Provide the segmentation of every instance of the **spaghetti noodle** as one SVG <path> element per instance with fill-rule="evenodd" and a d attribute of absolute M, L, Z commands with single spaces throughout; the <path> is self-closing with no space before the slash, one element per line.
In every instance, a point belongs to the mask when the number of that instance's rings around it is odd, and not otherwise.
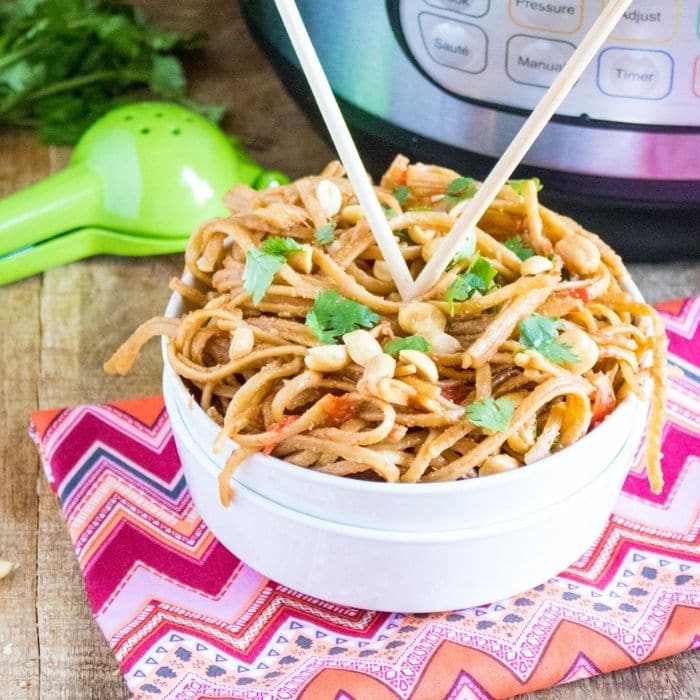
<path fill-rule="evenodd" d="M 634 301 L 624 288 L 627 272 L 619 257 L 598 237 L 539 203 L 536 180 L 509 182 L 482 218 L 474 240 L 461 251 L 431 290 L 417 301 L 402 302 L 340 165 L 332 162 L 321 174 L 260 192 L 236 185 L 224 199 L 232 215 L 204 224 L 190 239 L 185 258 L 189 280 L 173 279 L 171 288 L 182 296 L 189 308 L 179 319 L 154 318 L 141 325 L 105 365 L 107 372 L 126 374 L 146 341 L 155 334 L 169 336 L 168 359 L 210 417 L 221 426 L 217 449 L 230 437 L 237 445 L 220 477 L 221 499 L 230 502 L 229 475 L 246 458 L 259 450 L 306 468 L 333 474 L 400 482 L 439 481 L 478 477 L 522 467 L 572 444 L 607 416 L 628 393 L 643 394 L 651 384 L 654 394 L 647 440 L 648 475 L 653 492 L 661 491 L 660 444 L 666 377 L 666 340 L 660 320 L 651 306 Z M 445 168 L 414 163 L 398 155 L 376 189 L 412 274 L 417 276 L 480 183 Z"/>

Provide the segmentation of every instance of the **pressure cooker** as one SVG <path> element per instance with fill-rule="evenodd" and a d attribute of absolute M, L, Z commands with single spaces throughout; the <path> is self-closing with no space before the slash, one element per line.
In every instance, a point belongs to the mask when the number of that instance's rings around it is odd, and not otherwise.
<path fill-rule="evenodd" d="M 398 151 L 414 159 L 450 166 L 464 174 L 483 178 L 505 149 L 601 11 L 604 0 L 296 0 L 309 32 L 369 170 L 378 175 Z M 700 255 L 700 2 L 696 0 L 635 0 L 527 155 L 518 172 L 523 177 L 538 175 L 544 184 L 543 199 L 600 232 L 628 258 L 638 260 Z M 309 91 L 272 0 L 244 0 L 244 12 L 250 30 L 271 59 L 289 92 L 320 125 Z"/>

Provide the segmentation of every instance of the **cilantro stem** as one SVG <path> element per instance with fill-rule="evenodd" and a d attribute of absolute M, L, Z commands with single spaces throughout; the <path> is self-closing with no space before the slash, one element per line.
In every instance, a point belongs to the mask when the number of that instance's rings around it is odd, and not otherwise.
<path fill-rule="evenodd" d="M 23 59 L 32 54 L 37 52 L 43 48 L 45 44 L 30 44 L 21 49 L 17 50 L 0 58 L 0 70 L 13 63 Z"/>
<path fill-rule="evenodd" d="M 96 83 L 117 80 L 124 83 L 140 81 L 147 81 L 148 77 L 141 73 L 117 71 L 101 71 L 53 83 L 30 94 L 22 93 L 15 95 L 0 106 L 0 115 L 6 114 L 19 105 L 25 103 L 31 103 L 39 99 Z"/>
<path fill-rule="evenodd" d="M 140 72 L 127 72 L 114 70 L 112 71 L 102 71 L 57 82 L 38 90 L 28 97 L 28 101 L 34 101 L 41 98 L 95 83 L 117 79 L 125 83 L 135 81 L 148 81 L 148 75 Z"/>

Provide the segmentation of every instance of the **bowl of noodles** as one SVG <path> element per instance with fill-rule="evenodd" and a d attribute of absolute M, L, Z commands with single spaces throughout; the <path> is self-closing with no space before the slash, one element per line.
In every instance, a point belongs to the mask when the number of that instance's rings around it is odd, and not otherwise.
<path fill-rule="evenodd" d="M 660 492 L 659 450 L 665 379 L 665 337 L 658 316 L 641 298 L 618 256 L 595 235 L 538 202 L 538 180 L 510 181 L 433 288 L 420 298 L 402 302 L 341 166 L 333 162 L 319 174 L 259 192 L 237 185 L 225 197 L 232 215 L 206 223 L 190 238 L 183 277 L 171 281 L 172 297 L 166 313 L 143 324 L 105 366 L 112 373 L 127 373 L 143 344 L 153 335 L 163 335 L 165 399 L 188 483 L 202 517 L 226 546 L 259 571 L 303 592 L 343 604 L 389 610 L 431 611 L 475 605 L 516 593 L 558 572 L 577 558 L 599 532 L 611 510 L 647 422 L 646 457 L 651 489 Z M 451 170 L 397 157 L 375 189 L 415 279 L 480 184 Z"/>

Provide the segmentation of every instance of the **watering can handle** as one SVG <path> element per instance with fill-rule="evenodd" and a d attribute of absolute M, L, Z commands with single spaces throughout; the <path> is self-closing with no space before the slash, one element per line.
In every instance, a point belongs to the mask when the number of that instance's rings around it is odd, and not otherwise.
<path fill-rule="evenodd" d="M 98 178 L 82 165 L 71 165 L 65 169 L 43 180 L 0 201 L 0 255 L 4 255 L 52 237 L 60 233 L 81 227 L 93 223 L 92 218 L 99 209 L 101 194 L 101 184 Z"/>

